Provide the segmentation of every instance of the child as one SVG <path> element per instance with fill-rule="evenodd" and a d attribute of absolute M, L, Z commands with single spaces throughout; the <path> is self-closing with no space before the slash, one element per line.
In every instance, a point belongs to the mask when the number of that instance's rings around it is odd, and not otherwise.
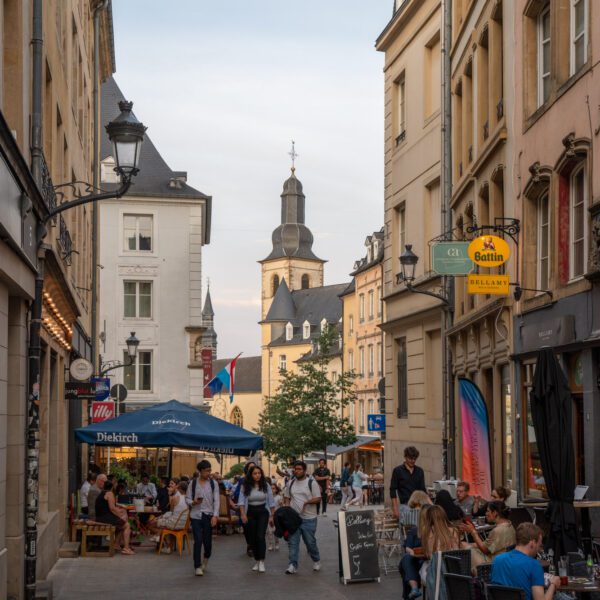
<path fill-rule="evenodd" d="M 269 524 L 267 533 L 268 543 L 268 551 L 279 550 L 279 539 L 274 535 L 275 527 Z M 283 497 L 281 493 L 281 489 L 277 483 L 272 483 L 272 489 L 274 501 L 275 501 L 274 512 L 280 507 L 282 506 L 283 501 Z"/>

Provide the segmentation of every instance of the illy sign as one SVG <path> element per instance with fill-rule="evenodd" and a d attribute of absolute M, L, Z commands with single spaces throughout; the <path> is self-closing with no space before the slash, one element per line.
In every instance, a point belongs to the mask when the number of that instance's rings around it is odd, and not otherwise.
<path fill-rule="evenodd" d="M 92 423 L 97 423 L 105 421 L 111 419 L 115 417 L 115 403 L 110 401 L 93 401 L 92 404 Z"/>

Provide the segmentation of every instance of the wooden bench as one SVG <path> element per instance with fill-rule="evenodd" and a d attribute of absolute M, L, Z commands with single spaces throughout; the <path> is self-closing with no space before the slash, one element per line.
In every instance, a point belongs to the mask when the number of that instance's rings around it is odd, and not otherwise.
<path fill-rule="evenodd" d="M 86 522 L 74 524 L 72 531 L 76 534 L 77 530 L 81 530 L 81 556 L 114 556 L 115 532 L 115 526 L 102 523 L 88 521 Z M 101 538 L 105 537 L 109 537 L 109 545 L 108 552 L 98 550 L 88 551 L 87 546 L 87 540 L 92 537 L 97 537 Z"/>

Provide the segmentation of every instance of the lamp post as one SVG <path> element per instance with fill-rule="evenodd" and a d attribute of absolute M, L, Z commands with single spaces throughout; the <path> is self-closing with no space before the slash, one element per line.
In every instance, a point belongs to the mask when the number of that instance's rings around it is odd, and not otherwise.
<path fill-rule="evenodd" d="M 407 244 L 403 253 L 399 258 L 401 265 L 402 272 L 397 275 L 397 283 L 404 282 L 408 290 L 413 293 L 417 293 L 430 296 L 442 301 L 445 307 L 449 307 L 449 298 L 442 292 L 438 293 L 427 290 L 421 290 L 414 287 L 413 282 L 415 279 L 415 271 L 419 258 L 412 250 L 412 244 Z"/>
<path fill-rule="evenodd" d="M 130 337 L 126 339 L 128 362 L 124 362 L 117 360 L 106 361 L 106 363 L 100 362 L 100 376 L 104 376 L 109 371 L 130 366 L 135 362 L 137 351 L 139 344 L 139 339 L 135 336 L 135 332 L 131 332 Z"/>
<path fill-rule="evenodd" d="M 146 128 L 132 113 L 133 102 L 120 101 L 119 104 L 120 114 L 105 127 L 112 145 L 116 164 L 115 169 L 121 180 L 120 188 L 109 191 L 99 190 L 87 182 L 78 181 L 53 186 L 45 167 L 37 182 L 43 195 L 48 199 L 65 196 L 60 190 L 64 188 L 71 188 L 74 199 L 52 206 L 41 222 L 38 238 L 38 266 L 36 276 L 34 301 L 31 310 L 28 357 L 28 372 L 29 386 L 27 428 L 27 467 L 25 593 L 27 600 L 34 600 L 35 594 L 37 552 L 37 530 L 39 483 L 39 402 L 40 386 L 41 330 L 45 258 L 46 246 L 43 241 L 47 233 L 46 225 L 50 219 L 70 208 L 103 200 L 119 198 L 126 194 L 132 184 L 132 179 L 138 172 L 140 154 Z M 80 193 L 80 188 L 84 188 L 84 193 Z"/>

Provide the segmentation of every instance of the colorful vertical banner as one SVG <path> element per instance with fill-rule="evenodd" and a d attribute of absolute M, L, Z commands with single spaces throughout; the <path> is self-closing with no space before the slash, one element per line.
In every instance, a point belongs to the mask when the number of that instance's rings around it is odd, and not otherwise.
<path fill-rule="evenodd" d="M 202 348 L 201 353 L 201 358 L 203 371 L 203 375 L 204 393 L 203 395 L 204 399 L 212 399 L 212 394 L 211 389 L 207 387 L 208 383 L 212 380 L 213 376 L 213 352 L 211 348 Z"/>
<path fill-rule="evenodd" d="M 472 381 L 459 377 L 459 392 L 461 412 L 462 434 L 462 480 L 469 482 L 471 487 L 470 491 L 471 495 L 479 495 L 485 498 L 489 498 L 491 494 L 491 467 L 490 434 L 488 412 L 484 399 L 479 389 Z"/>

